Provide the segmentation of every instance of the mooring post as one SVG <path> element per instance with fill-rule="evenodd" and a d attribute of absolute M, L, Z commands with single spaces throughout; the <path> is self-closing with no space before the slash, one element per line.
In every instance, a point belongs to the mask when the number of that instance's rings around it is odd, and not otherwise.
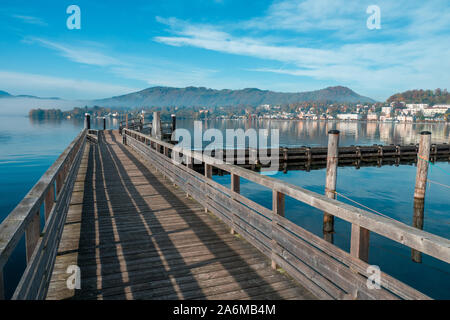
<path fill-rule="evenodd" d="M 276 215 L 284 217 L 285 215 L 285 195 L 279 191 L 273 190 L 272 201 L 272 205 L 273 217 L 271 225 L 272 227 L 272 238 L 271 242 L 272 246 L 272 254 L 271 265 L 272 269 L 276 270 L 278 267 L 277 263 L 275 262 L 274 257 L 276 254 L 275 250 L 277 245 L 277 243 L 275 239 L 274 240 L 274 235 L 277 231 L 277 228 Z"/>
<path fill-rule="evenodd" d="M 157 139 L 161 139 L 161 121 L 160 112 L 158 111 L 154 111 L 156 112 L 153 112 L 152 133 L 152 136 L 156 137 Z"/>
<path fill-rule="evenodd" d="M 427 131 L 423 131 L 421 134 L 418 153 L 417 158 L 417 165 L 416 180 L 414 196 L 414 203 L 413 226 L 419 229 L 423 230 L 424 216 L 424 206 L 426 187 L 428 170 L 428 166 L 430 157 L 431 139 L 431 132 Z M 421 263 L 422 259 L 420 251 L 412 249 L 411 254 L 412 259 L 414 262 Z"/>
<path fill-rule="evenodd" d="M 171 130 L 172 130 L 171 141 L 175 141 L 175 137 L 174 133 L 176 129 L 176 116 L 177 115 L 173 114 L 171 116 L 172 121 Z"/>
<path fill-rule="evenodd" d="M 103 129 L 105 132 L 106 128 L 106 117 L 103 117 Z"/>
<path fill-rule="evenodd" d="M 85 113 L 84 129 L 90 130 L 90 115 L 89 113 Z"/>
<path fill-rule="evenodd" d="M 325 190 L 325 194 L 328 198 L 335 199 L 336 197 L 336 188 L 337 174 L 338 156 L 339 134 L 339 130 L 330 130 L 328 133 L 328 143 L 327 160 L 326 179 Z M 323 222 L 323 231 L 324 239 L 332 243 L 333 243 L 334 221 L 334 216 L 325 212 L 324 211 Z"/>
<path fill-rule="evenodd" d="M 424 199 L 419 199 L 415 198 L 414 201 L 413 223 L 413 227 L 417 228 L 418 229 L 423 230 L 424 220 Z M 420 263 L 422 262 L 422 257 L 421 252 L 414 249 L 411 249 L 411 257 L 413 262 Z"/>
<path fill-rule="evenodd" d="M 230 184 L 231 190 L 237 193 L 240 193 L 240 176 L 239 176 L 235 174 L 231 173 L 231 179 Z M 235 229 L 233 228 L 231 228 L 230 232 L 232 235 L 235 234 Z M 234 226 L 234 213 L 233 215 L 233 220 L 232 222 Z"/>
<path fill-rule="evenodd" d="M 125 128 L 128 129 L 129 128 L 128 123 L 128 113 L 126 113 L 125 119 L 126 125 L 125 123 Z"/>
<path fill-rule="evenodd" d="M 425 197 L 426 185 L 427 181 L 428 165 L 430 157 L 431 136 L 431 132 L 427 131 L 422 131 L 421 135 L 418 154 L 417 165 L 416 182 L 415 186 L 414 199 L 424 199 Z"/>

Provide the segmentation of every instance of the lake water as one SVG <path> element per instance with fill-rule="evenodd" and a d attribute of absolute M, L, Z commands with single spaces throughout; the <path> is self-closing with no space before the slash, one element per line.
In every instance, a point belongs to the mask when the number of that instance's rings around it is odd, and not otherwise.
<path fill-rule="evenodd" d="M 0 116 L 0 222 L 8 215 L 79 132 L 82 126 L 81 121 L 30 121 L 27 117 Z M 331 128 L 340 130 L 340 145 L 405 144 L 418 142 L 420 130 L 431 130 L 433 142 L 439 143 L 450 142 L 450 126 L 445 124 L 417 124 L 365 123 L 263 120 L 250 122 L 246 121 L 217 120 L 203 122 L 204 129 L 215 128 L 222 130 L 229 128 L 278 128 L 280 132 L 280 146 L 323 146 L 327 144 L 327 133 Z M 400 166 L 364 167 L 357 169 L 353 167 L 339 167 L 338 174 L 337 191 L 362 204 L 412 226 L 413 216 L 413 197 L 416 168 L 411 165 Z M 371 233 L 370 244 L 370 263 L 379 266 L 382 270 L 434 298 L 450 299 L 450 265 L 424 255 L 421 263 L 411 262 L 411 249 Z M 425 215 L 424 230 L 450 239 L 450 189 L 431 183 L 427 188 L 425 203 Z M 286 217 L 315 234 L 322 236 L 322 212 L 287 197 L 286 202 Z M 309 171 L 299 171 L 277 172 L 274 177 L 315 192 L 324 194 L 325 169 Z M 4 269 L 4 274 L 9 297 L 25 267 L 24 245 L 23 240 Z M 241 178 L 241 194 L 271 209 L 271 191 Z M 348 251 L 350 246 L 350 224 L 336 218 L 334 240 L 336 245 Z M 429 179 L 450 186 L 450 165 L 446 162 L 439 162 L 429 170 Z M 177 120 L 177 127 L 193 130 L 193 120 Z M 214 176 L 215 180 L 225 185 L 230 185 L 230 176 Z M 107 120 L 107 128 L 117 127 L 117 120 Z M 101 122 L 93 120 L 93 129 L 102 126 Z M 348 199 L 337 199 L 349 203 Z"/>

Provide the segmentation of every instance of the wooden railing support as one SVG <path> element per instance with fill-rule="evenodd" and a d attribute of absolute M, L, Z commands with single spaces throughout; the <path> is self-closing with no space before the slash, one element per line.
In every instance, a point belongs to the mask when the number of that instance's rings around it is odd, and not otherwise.
<path fill-rule="evenodd" d="M 55 202 L 55 193 L 54 184 L 51 184 L 51 185 L 49 188 L 45 197 L 44 205 L 45 213 L 45 221 L 47 221 L 52 209 Z"/>
<path fill-rule="evenodd" d="M 370 230 L 366 229 L 355 224 L 352 224 L 351 235 L 351 245 L 350 254 L 354 257 L 361 259 L 362 261 L 369 262 L 369 246 Z"/>
<path fill-rule="evenodd" d="M 205 173 L 204 174 L 206 178 L 212 179 L 212 171 L 213 167 L 209 164 L 205 163 L 204 165 L 204 169 Z M 205 212 L 208 212 L 208 210 L 206 206 L 205 208 Z"/>
<path fill-rule="evenodd" d="M 231 174 L 231 176 L 230 187 L 233 192 L 240 193 L 240 178 L 239 176 L 235 174 Z M 235 234 L 235 227 L 231 228 L 230 232 L 232 235 Z M 233 215 L 233 219 L 234 221 L 234 217 Z M 233 220 L 233 224 L 234 226 L 234 222 Z"/>
<path fill-rule="evenodd" d="M 32 255 L 38 241 L 40 237 L 40 211 L 38 210 L 31 218 L 31 220 L 26 229 L 26 252 L 27 264 L 30 260 Z"/>
<path fill-rule="evenodd" d="M 272 210 L 274 215 L 278 215 L 284 217 L 285 215 L 285 195 L 282 193 L 275 190 L 273 190 L 272 201 Z M 275 218 L 273 218 L 271 223 L 272 229 L 272 238 L 271 242 L 272 246 L 272 258 L 271 265 L 272 269 L 277 269 L 278 267 L 273 256 L 276 255 L 275 251 L 277 244 L 274 234 L 277 232 L 277 223 Z"/>
<path fill-rule="evenodd" d="M 192 197 L 205 205 L 229 226 L 236 229 L 249 242 L 271 259 L 273 268 L 280 267 L 321 298 L 330 299 L 341 299 L 346 297 L 348 292 L 354 294 L 357 290 L 357 297 L 364 299 L 395 299 L 399 297 L 407 299 L 429 299 L 425 295 L 382 272 L 381 277 L 381 290 L 370 290 L 366 286 L 368 264 L 364 260 L 368 261 L 369 235 L 373 232 L 450 264 L 450 240 L 417 229 L 397 221 L 355 207 L 291 184 L 258 174 L 249 170 L 230 164 L 225 164 L 210 156 L 190 150 L 180 151 L 188 156 L 216 168 L 221 172 L 229 172 L 231 176 L 231 187 L 227 188 L 205 177 L 209 168 L 205 167 L 205 176 L 182 166 L 170 167 L 170 160 L 148 148 L 137 139 L 143 135 L 133 131 L 124 131 L 129 137 L 129 145 L 139 153 L 154 161 L 155 167 L 173 178 L 174 183 L 187 193 L 194 184 L 201 184 L 201 191 L 194 187 Z M 285 196 L 290 197 L 318 209 L 322 212 L 331 214 L 352 224 L 351 246 L 350 253 L 342 250 L 302 228 L 285 218 Z M 271 210 L 231 190 L 239 177 L 271 189 L 273 193 L 273 202 Z M 150 141 L 173 150 L 173 145 L 147 136 Z M 205 193 L 214 192 L 215 196 L 208 199 L 208 204 L 204 203 Z"/>
<path fill-rule="evenodd" d="M 339 132 L 338 130 L 330 130 L 328 133 L 328 141 L 327 164 L 326 175 L 325 194 L 328 198 L 335 199 L 336 197 L 335 191 L 336 191 L 337 172 L 338 158 Z M 333 243 L 334 221 L 334 215 L 324 212 L 323 219 L 323 233 L 324 239 L 332 243 Z"/>

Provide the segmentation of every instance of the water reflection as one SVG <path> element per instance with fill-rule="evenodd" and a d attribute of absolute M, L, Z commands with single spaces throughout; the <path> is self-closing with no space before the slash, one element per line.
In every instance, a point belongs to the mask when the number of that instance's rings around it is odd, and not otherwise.
<path fill-rule="evenodd" d="M 282 120 L 256 119 L 254 120 L 203 120 L 204 131 L 207 128 L 215 128 L 221 130 L 242 128 L 246 130 L 250 128 L 258 129 L 265 128 L 278 129 L 280 134 L 280 145 L 289 147 L 302 146 L 325 146 L 327 143 L 327 133 L 329 130 L 336 129 L 340 131 L 340 146 L 384 144 L 382 145 L 397 144 L 405 145 L 418 143 L 419 139 L 419 133 L 422 131 L 432 131 L 432 143 L 450 143 L 450 125 L 445 123 L 426 124 L 406 123 L 364 122 L 328 121 L 292 120 Z M 177 119 L 177 128 L 184 128 L 193 131 L 193 120 L 189 119 Z"/>

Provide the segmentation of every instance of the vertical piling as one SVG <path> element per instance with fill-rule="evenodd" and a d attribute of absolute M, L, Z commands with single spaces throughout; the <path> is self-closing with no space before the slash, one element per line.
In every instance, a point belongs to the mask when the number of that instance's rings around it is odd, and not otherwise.
<path fill-rule="evenodd" d="M 127 130 L 129 128 L 128 123 L 128 112 L 125 117 L 125 124 L 126 122 L 125 126 Z"/>
<path fill-rule="evenodd" d="M 161 139 L 161 121 L 160 112 L 158 111 L 154 111 L 156 112 L 153 112 L 152 133 L 152 136 L 158 138 L 156 139 Z"/>
<path fill-rule="evenodd" d="M 425 197 L 426 186 L 428 169 L 428 165 L 430 156 L 431 138 L 431 132 L 427 131 L 422 131 L 421 135 L 418 154 L 416 180 L 414 196 L 415 199 L 424 199 Z"/>
<path fill-rule="evenodd" d="M 413 226 L 419 229 L 423 230 L 424 216 L 424 204 L 426 188 L 428 169 L 428 165 L 430 157 L 431 137 L 431 132 L 427 131 L 423 131 L 421 134 L 418 153 L 417 157 L 417 164 L 416 181 L 414 195 L 414 203 Z M 411 254 L 412 259 L 414 262 L 421 263 L 422 259 L 420 251 L 412 249 Z"/>
<path fill-rule="evenodd" d="M 171 127 L 172 133 L 171 140 L 174 141 L 175 141 L 174 133 L 176 129 L 176 115 L 174 114 L 171 115 L 172 122 Z"/>
<path fill-rule="evenodd" d="M 85 113 L 84 126 L 85 129 L 90 130 L 91 126 L 90 128 L 90 115 L 89 113 Z"/>
<path fill-rule="evenodd" d="M 337 174 L 338 156 L 339 134 L 339 130 L 330 130 L 328 133 L 328 143 L 327 160 L 326 179 L 325 190 L 325 194 L 328 198 L 335 199 L 336 197 L 335 191 L 336 189 Z M 325 212 L 324 211 L 323 222 L 323 231 L 324 239 L 332 243 L 333 243 L 334 221 L 334 216 Z"/>
<path fill-rule="evenodd" d="M 413 226 L 414 227 L 418 229 L 423 230 L 424 220 L 424 199 L 416 199 L 418 198 L 414 199 Z M 414 249 L 411 249 L 411 257 L 413 262 L 420 263 L 422 262 L 422 257 L 421 252 Z"/>
<path fill-rule="evenodd" d="M 103 130 L 106 130 L 106 119 L 107 118 L 103 117 Z"/>

